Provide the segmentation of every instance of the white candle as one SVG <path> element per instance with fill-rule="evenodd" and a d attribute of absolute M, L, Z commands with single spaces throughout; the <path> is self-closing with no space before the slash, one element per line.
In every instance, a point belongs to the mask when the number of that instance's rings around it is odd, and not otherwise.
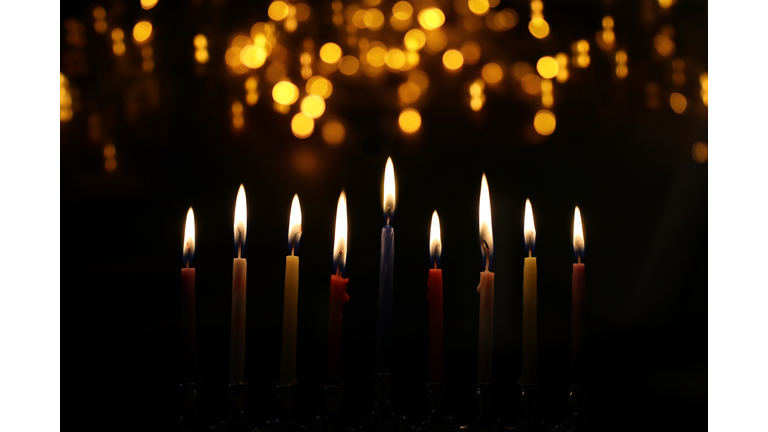
<path fill-rule="evenodd" d="M 480 295 L 480 316 L 479 325 L 477 379 L 477 383 L 492 383 L 493 331 L 494 287 L 494 281 L 495 275 L 489 269 L 493 254 L 493 241 L 490 199 L 488 186 L 485 174 L 483 174 L 479 207 L 479 231 L 481 251 L 486 269 L 481 274 L 477 291 Z"/>

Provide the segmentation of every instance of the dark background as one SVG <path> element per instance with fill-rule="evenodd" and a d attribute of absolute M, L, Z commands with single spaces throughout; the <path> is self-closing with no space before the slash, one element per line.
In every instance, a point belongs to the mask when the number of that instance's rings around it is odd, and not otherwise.
<path fill-rule="evenodd" d="M 528 34 L 529 2 L 503 1 L 499 7 L 514 7 L 522 22 L 505 34 L 486 34 L 481 62 L 449 77 L 436 55 L 422 54 L 420 67 L 430 74 L 430 88 L 417 104 L 424 120 L 419 133 L 405 137 L 398 130 L 396 89 L 403 76 L 385 72 L 381 78 L 330 76 L 335 89 L 312 137 L 301 141 L 290 133 L 290 117 L 272 110 L 271 89 L 259 70 L 259 104 L 245 108 L 243 130 L 232 129 L 230 103 L 244 98 L 243 77 L 229 74 L 222 59 L 230 37 L 267 18 L 268 2 L 162 2 L 147 12 L 137 2 L 104 2 L 110 30 L 119 25 L 126 33 L 126 55 L 116 60 L 108 35 L 93 31 L 92 1 L 61 4 L 61 67 L 73 90 L 74 118 L 61 126 L 61 240 L 63 424 L 79 424 L 84 430 L 135 428 L 176 422 L 180 365 L 180 274 L 184 219 L 189 205 L 195 209 L 199 372 L 204 384 L 203 416 L 210 424 L 224 417 L 228 368 L 234 202 L 240 182 L 248 196 L 248 283 L 246 375 L 251 384 L 248 414 L 254 424 L 267 419 L 276 409 L 270 387 L 278 378 L 288 217 L 293 193 L 299 193 L 303 216 L 300 279 L 297 375 L 302 389 L 298 408 L 304 420 L 321 413 L 335 210 L 340 189 L 347 191 L 349 226 L 347 269 L 349 301 L 344 308 L 343 379 L 347 385 L 345 409 L 352 424 L 371 408 L 380 230 L 383 223 L 380 191 L 386 157 L 393 157 L 397 181 L 394 329 L 397 410 L 419 421 L 427 410 L 422 390 L 427 377 L 427 305 L 428 241 L 431 212 L 437 209 L 442 225 L 445 314 L 445 364 L 449 411 L 466 423 L 473 416 L 479 295 L 475 291 L 482 268 L 477 238 L 480 178 L 488 175 L 494 228 L 495 316 L 494 382 L 498 385 L 497 410 L 509 424 L 520 416 L 515 386 L 520 373 L 524 202 L 530 197 L 537 227 L 539 375 L 545 419 L 554 421 L 566 414 L 570 329 L 571 230 L 574 205 L 581 207 L 586 243 L 590 417 L 594 428 L 705 427 L 707 410 L 707 165 L 694 162 L 690 146 L 707 138 L 707 112 L 698 95 L 698 74 L 707 70 L 707 3 L 681 0 L 666 12 L 655 5 L 655 19 L 644 22 L 642 2 L 543 2 L 552 34 L 541 42 Z M 507 75 L 499 92 L 486 89 L 487 104 L 476 114 L 465 100 L 466 86 L 495 55 L 511 63 L 569 51 L 571 42 L 584 38 L 591 44 L 589 69 L 573 69 L 566 84 L 555 83 L 556 132 L 541 138 L 530 128 L 541 98 L 527 95 Z M 297 58 L 302 38 L 314 36 L 317 47 L 334 36 L 329 3 L 312 3 L 313 18 L 281 39 Z M 629 53 L 629 76 L 617 81 L 610 58 L 593 43 L 606 13 L 616 19 L 617 44 Z M 654 55 L 653 37 L 665 23 L 675 26 L 676 57 L 686 58 L 686 85 L 672 84 L 670 60 Z M 155 70 L 142 72 L 140 51 L 129 35 L 138 18 L 152 19 Z M 319 125 L 327 115 L 344 120 L 348 137 L 340 146 L 328 146 L 320 137 Z M 64 22 L 71 17 L 86 26 L 86 47 L 69 46 Z M 194 63 L 192 38 L 203 31 L 208 38 L 210 60 L 203 68 Z M 666 103 L 672 90 L 688 96 L 688 111 L 678 116 Z M 660 108 L 647 108 L 645 86 L 650 80 L 660 84 Z M 108 141 L 116 146 L 117 170 L 106 173 L 102 151 Z M 100 134 L 94 138 L 88 118 L 100 117 Z M 289 75 L 301 82 L 295 57 Z M 451 7 L 443 7 L 451 24 Z"/>

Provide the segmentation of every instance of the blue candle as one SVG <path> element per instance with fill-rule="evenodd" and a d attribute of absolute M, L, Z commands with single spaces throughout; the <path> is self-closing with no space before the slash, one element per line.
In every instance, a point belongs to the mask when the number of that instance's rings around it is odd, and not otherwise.
<path fill-rule="evenodd" d="M 381 243 L 379 293 L 379 309 L 375 373 L 391 373 L 392 331 L 393 270 L 394 264 L 394 228 L 389 224 L 395 208 L 395 181 L 392 161 L 389 157 L 385 170 L 383 208 L 386 218 L 386 225 L 382 228 Z"/>

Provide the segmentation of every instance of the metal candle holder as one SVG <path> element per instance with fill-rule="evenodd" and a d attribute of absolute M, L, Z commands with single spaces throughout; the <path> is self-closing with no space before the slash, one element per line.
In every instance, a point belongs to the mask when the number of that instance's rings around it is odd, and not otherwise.
<path fill-rule="evenodd" d="M 358 429 L 359 432 L 410 432 L 411 428 L 408 424 L 406 418 L 393 412 L 393 405 L 392 396 L 394 385 L 394 375 L 387 373 L 377 373 L 374 377 L 374 387 L 376 399 L 371 415 L 366 417 L 362 420 Z"/>

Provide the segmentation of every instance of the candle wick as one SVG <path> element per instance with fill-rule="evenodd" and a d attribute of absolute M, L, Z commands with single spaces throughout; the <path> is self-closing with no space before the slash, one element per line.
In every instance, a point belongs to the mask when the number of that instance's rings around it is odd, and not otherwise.
<path fill-rule="evenodd" d="M 437 262 L 435 259 L 434 266 L 435 271 L 437 268 Z"/>
<path fill-rule="evenodd" d="M 190 265 L 189 260 L 187 260 L 186 263 L 186 267 L 188 270 L 189 267 L 189 263 Z"/>
<path fill-rule="evenodd" d="M 486 266 L 485 270 L 488 271 L 489 269 L 490 253 L 490 249 L 488 243 L 484 240 L 486 239 L 481 239 L 482 244 L 484 251 L 485 254 Z"/>
<path fill-rule="evenodd" d="M 581 264 L 581 257 L 582 256 L 578 255 L 578 264 Z"/>
<path fill-rule="evenodd" d="M 532 257 L 532 251 L 529 247 L 529 258 Z"/>
<path fill-rule="evenodd" d="M 336 274 L 336 276 L 341 277 L 340 270 L 340 266 L 337 265 Z"/>
<path fill-rule="evenodd" d="M 241 258 L 241 244 L 238 244 L 238 259 Z"/>
<path fill-rule="evenodd" d="M 294 256 L 295 244 L 292 244 L 291 252 L 291 256 Z"/>
<path fill-rule="evenodd" d="M 391 213 L 391 205 L 387 210 L 387 221 L 386 223 L 388 227 L 390 225 Z"/>

